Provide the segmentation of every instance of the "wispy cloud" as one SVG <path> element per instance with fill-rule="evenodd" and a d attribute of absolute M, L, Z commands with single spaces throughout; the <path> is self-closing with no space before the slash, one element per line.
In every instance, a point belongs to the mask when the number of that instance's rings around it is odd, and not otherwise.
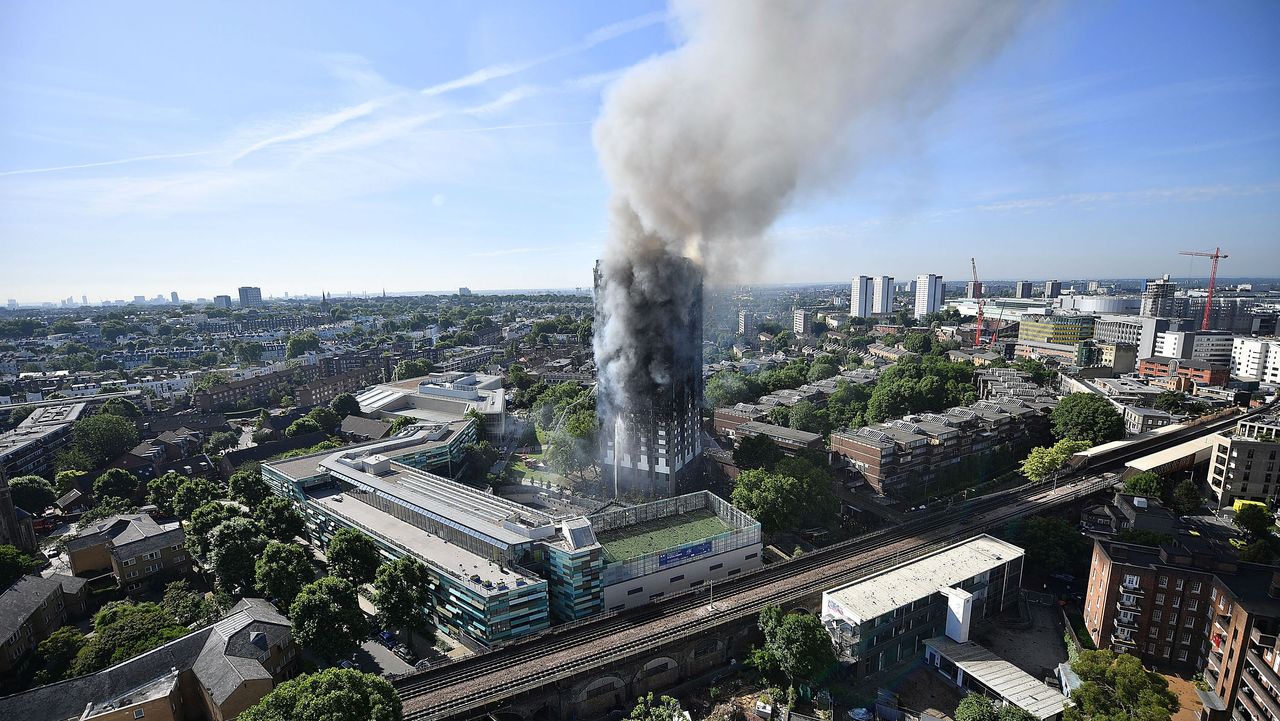
<path fill-rule="evenodd" d="M 180 159 L 214 155 L 218 151 L 206 150 L 181 153 L 155 154 L 96 162 L 38 168 L 21 169 L 5 171 L 0 171 L 0 177 L 49 173 L 79 169 L 115 166 L 155 161 Z"/>
<path fill-rule="evenodd" d="M 968 209 L 986 212 L 1032 211 L 1067 206 L 1093 206 L 1133 204 L 1174 201 L 1183 202 L 1195 202 L 1227 197 L 1249 197 L 1280 192 L 1280 182 L 1266 184 L 1240 185 L 1187 186 L 1143 189 L 1127 191 L 1110 191 L 1064 194 L 1044 197 L 1012 199 L 973 206 Z"/>
<path fill-rule="evenodd" d="M 545 252 L 556 250 L 556 248 L 544 247 L 519 247 L 506 249 L 476 252 L 469 254 L 470 257 L 483 258 L 490 258 L 525 254 Z"/>

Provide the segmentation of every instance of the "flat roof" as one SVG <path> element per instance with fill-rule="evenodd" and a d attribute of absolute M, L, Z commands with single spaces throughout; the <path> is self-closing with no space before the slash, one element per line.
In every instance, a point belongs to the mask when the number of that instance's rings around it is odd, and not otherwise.
<path fill-rule="evenodd" d="M 619 562 L 716 536 L 733 530 L 732 526 L 719 518 L 713 510 L 706 508 L 598 532 L 595 537 L 603 548 L 606 563 Z"/>
<path fill-rule="evenodd" d="M 808 444 L 820 439 L 820 434 L 813 433 L 781 426 L 755 421 L 749 421 L 740 425 L 737 430 L 741 432 L 751 432 L 788 439 L 801 444 Z"/>
<path fill-rule="evenodd" d="M 929 596 L 943 588 L 949 588 L 967 579 L 1000 566 L 1024 554 L 1022 549 L 988 535 L 983 534 L 824 593 L 824 601 L 833 600 L 843 607 L 848 615 L 859 622 L 864 622 Z"/>
<path fill-rule="evenodd" d="M 1047 719 L 1061 714 L 1064 708 L 1065 698 L 1060 691 L 1047 685 L 984 647 L 972 642 L 958 643 L 945 637 L 935 637 L 925 641 L 926 645 L 933 648 L 942 656 L 955 663 L 965 673 L 1005 699 L 1041 719 Z"/>
<path fill-rule="evenodd" d="M 1167 449 L 1144 456 L 1126 463 L 1127 467 L 1142 471 L 1154 470 L 1199 454 L 1213 448 L 1216 442 L 1224 438 L 1218 434 L 1198 437 Z"/>
<path fill-rule="evenodd" d="M 517 586 L 517 581 L 522 581 L 527 585 L 546 583 L 542 579 L 520 573 L 486 559 L 358 500 L 352 499 L 335 488 L 309 496 L 311 500 L 336 516 L 349 520 L 357 527 L 361 526 L 398 545 L 411 554 L 440 569 L 478 593 L 495 596 Z M 499 589 L 497 584 L 504 584 L 509 588 Z M 485 581 L 491 585 L 487 589 L 484 585 Z"/>

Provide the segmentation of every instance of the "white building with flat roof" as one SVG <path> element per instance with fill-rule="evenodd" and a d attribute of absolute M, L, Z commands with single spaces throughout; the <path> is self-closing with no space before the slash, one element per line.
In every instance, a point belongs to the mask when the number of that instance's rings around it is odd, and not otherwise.
<path fill-rule="evenodd" d="M 853 278 L 851 290 L 850 316 L 862 318 L 869 317 L 873 314 L 874 286 L 873 279 L 868 276 L 861 275 Z"/>
<path fill-rule="evenodd" d="M 880 275 L 873 280 L 872 314 L 886 314 L 892 312 L 894 292 L 894 278 L 886 275 Z"/>
<path fill-rule="evenodd" d="M 915 317 L 919 318 L 938 311 L 943 307 L 944 299 L 944 286 L 942 276 L 933 274 L 921 274 L 916 278 L 914 291 L 915 295 L 914 312 Z"/>

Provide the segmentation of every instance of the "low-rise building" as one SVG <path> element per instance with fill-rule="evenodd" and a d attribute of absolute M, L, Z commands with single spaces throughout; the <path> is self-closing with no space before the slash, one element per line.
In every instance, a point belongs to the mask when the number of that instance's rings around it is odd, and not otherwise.
<path fill-rule="evenodd" d="M 1179 422 L 1185 416 L 1176 416 L 1161 410 L 1136 406 L 1125 406 L 1122 412 L 1126 433 L 1130 435 L 1136 435 Z"/>
<path fill-rule="evenodd" d="M 218 622 L 103 670 L 0 698 L 0 718 L 28 721 L 114 721 L 134 718 L 149 721 L 227 720 L 237 716 L 267 695 L 276 685 L 297 675 L 301 657 L 292 637 L 291 624 L 269 601 L 247 597 L 234 606 L 229 614 Z"/>
<path fill-rule="evenodd" d="M 474 410 L 484 418 L 482 431 L 485 438 L 501 439 L 506 433 L 506 402 L 501 376 L 459 372 L 443 372 L 371 386 L 356 395 L 362 414 L 367 417 L 391 421 L 401 417 L 432 423 L 449 422 L 461 419 Z"/>
<path fill-rule="evenodd" d="M 725 433 L 726 437 L 738 441 L 743 438 L 760 435 L 770 438 L 774 443 L 785 451 L 793 453 L 799 450 L 808 449 L 821 449 L 826 448 L 820 434 L 794 429 L 753 420 L 739 424 Z"/>
<path fill-rule="evenodd" d="M 382 367 L 377 366 L 367 366 L 329 377 L 320 378 L 298 387 L 295 394 L 295 401 L 301 406 L 327 405 L 337 396 L 343 393 L 355 393 L 367 387 L 385 380 Z"/>
<path fill-rule="evenodd" d="M 1029 401 L 1003 397 L 949 409 L 942 413 L 925 413 L 851 430 L 832 432 L 829 445 L 835 463 L 858 471 L 877 492 L 897 497 L 908 497 L 926 489 L 960 464 L 1004 452 L 1020 456 L 1022 447 L 1040 440 L 1048 429 L 1048 414 L 1054 404 L 1049 401 Z"/>
<path fill-rule="evenodd" d="M 442 631 L 487 645 L 542 631 L 554 620 L 564 621 L 647 603 L 672 593 L 754 569 L 762 563 L 759 524 L 713 494 L 700 492 L 593 515 L 526 505 L 469 487 L 420 469 L 440 439 L 437 428 L 411 428 L 387 440 L 263 464 L 263 476 L 277 494 L 293 499 L 302 511 L 313 539 L 324 546 L 339 528 L 357 528 L 372 538 L 386 560 L 410 556 L 423 562 L 431 578 L 431 616 Z"/>
<path fill-rule="evenodd" d="M 33 575 L 24 575 L 0 593 L 0 674 L 10 671 L 25 654 L 31 651 L 54 631 L 85 612 L 85 580 L 71 576 L 55 574 L 47 578 Z"/>
<path fill-rule="evenodd" d="M 1162 505 L 1158 499 L 1124 493 L 1116 493 L 1112 501 L 1100 503 L 1086 508 L 1081 515 L 1082 526 L 1085 531 L 1096 534 L 1114 535 L 1127 531 L 1140 531 L 1172 536 L 1177 531 L 1178 517 Z"/>
<path fill-rule="evenodd" d="M 974 624 L 992 618 L 1018 601 L 1024 554 L 1021 548 L 984 534 L 901 564 L 823 593 L 820 619 L 830 633 L 841 659 L 851 664 L 853 678 L 864 678 L 924 656 L 926 640 L 945 635 L 958 642 L 968 642 Z"/>
<path fill-rule="evenodd" d="M 120 514 L 96 521 L 81 529 L 66 544 L 72 572 L 80 576 L 110 571 L 127 590 L 139 590 L 147 578 L 163 571 L 171 573 L 187 573 L 192 563 L 184 545 L 185 535 L 179 523 L 159 524 L 147 514 Z"/>

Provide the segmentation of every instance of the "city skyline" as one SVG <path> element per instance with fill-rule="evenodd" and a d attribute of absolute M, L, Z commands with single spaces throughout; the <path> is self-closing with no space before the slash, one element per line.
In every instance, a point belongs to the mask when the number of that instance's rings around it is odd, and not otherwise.
<path fill-rule="evenodd" d="M 15 10 L 0 55 L 0 83 L 16 102 L 0 124 L 0 238 L 5 257 L 19 267 L 35 267 L 52 247 L 78 260 L 59 269 L 66 286 L 55 291 L 36 273 L 6 280 L 4 298 L 131 297 L 130 278 L 162 275 L 185 295 L 211 297 L 237 285 L 250 256 L 263 285 L 303 292 L 350 286 L 354 273 L 389 288 L 587 287 L 607 229 L 606 190 L 590 139 L 602 95 L 622 70 L 678 44 L 657 2 L 541 8 L 370 8 L 366 19 L 339 5 L 308 5 L 309 28 L 290 27 L 291 10 L 226 9 L 225 22 L 208 22 L 200 9 L 140 5 L 118 10 L 31 5 Z M 1280 98 L 1275 77 L 1280 60 L 1265 31 L 1280 8 L 1257 2 L 1226 11 L 1180 2 L 1173 6 L 1071 6 L 1035 14 L 1009 47 L 960 83 L 952 98 L 903 137 L 873 138 L 887 149 L 791 208 L 771 231 L 771 254 L 745 282 L 785 283 L 810 280 L 814 268 L 850 277 L 870 266 L 903 278 L 916 273 L 903 257 L 930 254 L 934 273 L 963 279 L 974 255 L 984 277 L 1086 276 L 1102 254 L 1111 275 L 1201 274 L 1203 269 L 1175 252 L 1220 245 L 1232 255 L 1223 267 L 1280 276 L 1275 230 L 1280 226 L 1280 136 L 1272 128 Z M 1025 253 L 1028 243 L 1063 251 Z M 1145 27 L 1140 42 L 1123 28 Z"/>

